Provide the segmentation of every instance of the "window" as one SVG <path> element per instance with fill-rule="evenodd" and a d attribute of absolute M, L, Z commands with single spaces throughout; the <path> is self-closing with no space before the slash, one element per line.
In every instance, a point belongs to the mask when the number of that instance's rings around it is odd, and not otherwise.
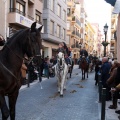
<path fill-rule="evenodd" d="M 23 15 L 25 15 L 25 3 L 22 2 L 22 3 L 16 1 L 16 12 L 17 12 Z M 23 3 L 23 4 L 22 3 Z"/>
<path fill-rule="evenodd" d="M 44 0 L 44 8 L 47 8 L 47 0 Z"/>
<path fill-rule="evenodd" d="M 51 6 L 50 7 L 52 8 L 50 8 L 53 12 L 54 10 L 54 0 L 51 0 Z"/>
<path fill-rule="evenodd" d="M 70 21 L 67 21 L 67 30 L 70 30 Z"/>
<path fill-rule="evenodd" d="M 45 33 L 47 33 L 47 19 L 43 19 L 44 32 Z"/>
<path fill-rule="evenodd" d="M 60 18 L 61 16 L 61 7 L 58 3 L 58 6 L 57 9 L 58 7 L 57 14 Z"/>
<path fill-rule="evenodd" d="M 57 25 L 57 37 L 60 37 L 60 27 L 61 26 Z"/>
<path fill-rule="evenodd" d="M 67 14 L 69 17 L 71 12 L 70 8 L 67 8 Z"/>
<path fill-rule="evenodd" d="M 63 20 L 66 21 L 66 11 L 64 9 L 63 14 Z"/>
<path fill-rule="evenodd" d="M 52 21 L 50 21 L 50 34 L 54 34 L 54 22 Z"/>
<path fill-rule="evenodd" d="M 63 27 L 63 38 L 65 41 L 65 29 Z"/>
<path fill-rule="evenodd" d="M 37 23 L 41 23 L 41 13 L 40 12 L 36 10 L 36 16 L 35 14 L 36 20 Z"/>

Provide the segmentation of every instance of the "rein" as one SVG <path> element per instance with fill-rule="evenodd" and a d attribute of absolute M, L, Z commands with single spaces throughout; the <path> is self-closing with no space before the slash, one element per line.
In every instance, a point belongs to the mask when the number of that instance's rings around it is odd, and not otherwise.
<path fill-rule="evenodd" d="M 0 63 L 3 67 L 4 68 L 17 80 L 17 84 L 19 80 L 20 81 L 21 80 L 17 78 L 6 66 L 0 61 Z"/>
<path fill-rule="evenodd" d="M 7 48 L 9 48 L 11 52 L 22 60 L 24 59 L 22 58 L 17 54 L 14 52 L 13 51 L 6 43 Z"/>
<path fill-rule="evenodd" d="M 30 63 L 33 59 L 33 57 L 31 57 L 28 59 L 27 59 L 23 57 L 23 58 L 19 56 L 19 55 L 14 52 L 13 51 L 6 43 L 6 48 L 7 46 L 8 50 L 9 48 L 12 53 L 23 61 L 23 60 L 27 61 L 28 64 L 30 64 Z"/>

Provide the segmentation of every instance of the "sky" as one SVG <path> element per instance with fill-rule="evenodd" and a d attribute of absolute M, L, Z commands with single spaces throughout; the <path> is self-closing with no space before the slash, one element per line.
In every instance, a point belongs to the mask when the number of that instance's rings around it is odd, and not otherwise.
<path fill-rule="evenodd" d="M 103 34 L 103 28 L 106 23 L 107 23 L 109 27 L 108 29 L 109 29 L 108 33 L 110 30 L 109 28 L 112 28 L 110 27 L 111 25 L 111 5 L 110 5 L 103 0 L 85 0 L 85 6 L 87 13 L 88 16 L 87 19 L 90 23 L 99 23 L 100 29 Z"/>

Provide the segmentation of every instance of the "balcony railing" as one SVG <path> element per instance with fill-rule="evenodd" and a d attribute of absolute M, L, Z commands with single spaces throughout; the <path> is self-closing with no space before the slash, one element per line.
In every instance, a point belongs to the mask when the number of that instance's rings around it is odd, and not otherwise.
<path fill-rule="evenodd" d="M 20 14 L 24 16 L 25 16 L 25 12 L 18 10 L 20 9 L 14 8 L 10 8 L 10 12 L 15 12 Z"/>
<path fill-rule="evenodd" d="M 42 24 L 42 22 L 37 20 L 36 21 L 37 23 Z"/>
<path fill-rule="evenodd" d="M 76 48 L 79 48 L 79 44 L 80 43 L 76 42 Z"/>
<path fill-rule="evenodd" d="M 67 13 L 67 16 L 71 16 L 71 14 L 69 13 Z"/>
<path fill-rule="evenodd" d="M 75 48 L 75 44 L 74 44 L 70 46 L 72 47 L 70 48 Z"/>
<path fill-rule="evenodd" d="M 72 17 L 72 21 L 75 21 L 75 17 L 76 16 Z"/>
<path fill-rule="evenodd" d="M 29 19 L 34 20 L 34 18 L 29 15 L 28 16 Z"/>
<path fill-rule="evenodd" d="M 81 25 L 80 21 L 76 18 L 76 22 L 80 27 Z"/>

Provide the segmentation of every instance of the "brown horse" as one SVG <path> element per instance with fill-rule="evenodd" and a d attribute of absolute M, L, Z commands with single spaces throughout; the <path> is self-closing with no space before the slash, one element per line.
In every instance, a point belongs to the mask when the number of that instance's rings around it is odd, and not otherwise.
<path fill-rule="evenodd" d="M 87 77 L 88 79 L 88 75 L 89 65 L 86 60 L 85 56 L 82 56 L 80 63 L 80 67 L 82 72 L 82 80 L 86 79 L 85 78 L 85 73 L 87 73 Z"/>
<path fill-rule="evenodd" d="M 40 31 L 41 33 L 42 25 L 40 28 L 36 29 L 36 22 L 34 22 L 31 26 L 31 30 L 30 28 L 21 30 L 14 34 L 4 46 L 2 50 L 0 52 L 0 105 L 2 116 L 2 120 L 7 120 L 10 114 L 10 119 L 13 120 L 15 120 L 15 108 L 17 99 L 21 85 L 21 68 L 23 60 L 25 55 L 29 58 L 40 55 L 41 40 L 41 36 Z M 8 101 L 8 107 L 5 100 L 5 96 L 8 96 L 9 103 Z"/>

